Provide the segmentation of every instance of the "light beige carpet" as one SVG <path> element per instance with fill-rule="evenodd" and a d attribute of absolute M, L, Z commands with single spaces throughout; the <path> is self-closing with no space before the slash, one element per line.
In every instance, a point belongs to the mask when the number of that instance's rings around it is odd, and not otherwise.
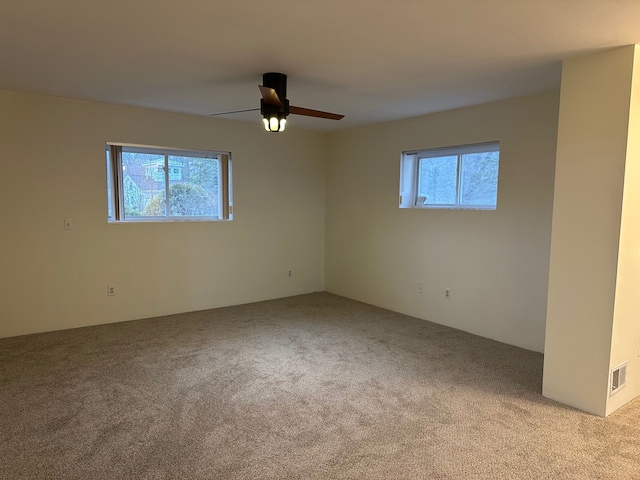
<path fill-rule="evenodd" d="M 241 306 L 130 322 L 0 340 L 0 479 L 323 479 L 640 479 L 640 403 L 636 400 L 606 419 L 578 412 L 541 397 L 542 355 L 325 293 L 319 293 Z"/>

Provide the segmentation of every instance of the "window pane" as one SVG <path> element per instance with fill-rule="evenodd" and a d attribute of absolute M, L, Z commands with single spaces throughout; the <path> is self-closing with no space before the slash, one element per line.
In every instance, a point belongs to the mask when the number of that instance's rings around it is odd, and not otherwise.
<path fill-rule="evenodd" d="M 461 166 L 460 191 L 460 202 L 464 205 L 496 206 L 497 198 L 499 152 L 490 152 L 467 154 L 462 155 Z"/>
<path fill-rule="evenodd" d="M 112 205 L 113 201 L 112 175 L 111 168 L 110 149 L 107 147 L 106 151 L 107 187 L 107 199 L 108 219 L 109 221 L 113 219 Z"/>
<path fill-rule="evenodd" d="M 181 156 L 168 156 L 169 178 L 169 216 L 220 217 L 219 172 L 219 160 L 215 158 L 204 158 Z"/>
<path fill-rule="evenodd" d="M 418 184 L 418 205 L 454 205 L 456 201 L 457 155 L 449 156 L 427 158 L 423 158 L 419 160 Z"/>
<path fill-rule="evenodd" d="M 230 155 L 214 152 L 166 149 L 142 146 L 122 146 L 115 144 L 107 144 L 107 179 L 108 213 L 109 221 L 142 221 L 151 219 L 164 220 L 180 219 L 213 220 L 231 219 L 230 209 L 231 173 Z M 109 163 L 118 161 L 110 156 L 113 151 L 117 151 L 122 160 L 121 165 L 116 169 Z M 123 209 L 117 208 L 122 203 Z M 224 180 L 225 184 L 219 184 Z"/>
<path fill-rule="evenodd" d="M 164 155 L 132 152 L 128 152 L 123 149 L 122 158 L 123 189 L 124 211 L 125 218 L 136 217 L 165 217 L 165 203 L 164 199 L 165 193 Z"/>

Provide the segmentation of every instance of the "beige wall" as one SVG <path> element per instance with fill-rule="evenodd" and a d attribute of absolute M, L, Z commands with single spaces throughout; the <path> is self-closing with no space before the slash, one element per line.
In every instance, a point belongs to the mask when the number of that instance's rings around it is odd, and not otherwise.
<path fill-rule="evenodd" d="M 610 362 L 608 366 L 610 370 L 624 362 L 628 362 L 627 371 L 627 386 L 607 399 L 607 415 L 611 413 L 640 394 L 640 60 L 640 47 L 636 45 L 626 49 L 628 55 L 632 55 L 631 90 L 628 134 L 624 177 L 619 247 L 618 252 L 617 273 Z"/>
<path fill-rule="evenodd" d="M 330 135 L 327 182 L 326 257 L 327 291 L 537 351 L 543 351 L 544 342 L 551 218 L 559 93 L 553 92 L 346 131 Z M 492 141 L 497 140 L 501 146 L 498 203 L 497 211 L 423 210 L 398 208 L 400 157 L 402 151 Z M 452 299 L 444 300 L 444 288 L 451 288 Z M 424 283 L 424 294 L 417 294 L 416 282 Z"/>
<path fill-rule="evenodd" d="M 639 211 L 636 193 L 630 191 L 625 193 L 629 216 L 625 215 L 626 233 L 620 237 L 629 116 L 634 47 L 626 47 L 566 60 L 563 65 L 560 105 L 552 234 L 543 390 L 543 395 L 602 417 L 607 414 L 609 370 L 611 363 L 621 359 L 634 360 L 627 372 L 630 378 L 638 365 L 636 358 L 630 359 L 631 344 L 638 342 L 637 311 L 638 258 L 633 256 L 633 244 L 638 249 L 637 215 Z M 616 342 L 623 350 L 611 349 L 615 306 L 618 332 Z M 630 187 L 638 184 L 637 171 L 628 177 Z M 621 402 L 633 389 L 629 388 L 616 394 Z M 620 278 L 623 288 L 616 299 L 616 283 Z M 619 264 L 627 275 L 618 276 Z M 632 153 L 638 148 L 630 144 Z M 638 169 L 633 162 L 632 170 Z"/>
<path fill-rule="evenodd" d="M 289 130 L 286 135 L 267 135 L 253 125 L 133 108 L 5 92 L 0 92 L 0 162 L 11 178 L 2 191 L 4 225 L 2 243 L 8 253 L 2 259 L 0 337 L 230 305 L 324 289 L 325 219 L 325 160 L 329 157 L 327 185 L 327 271 L 330 291 L 541 352 L 543 345 L 549 227 L 557 106 L 557 93 L 544 94 L 329 135 L 329 156 L 326 135 Z M 103 145 L 107 141 L 191 148 L 231 150 L 233 158 L 235 220 L 227 223 L 106 224 Z M 501 140 L 499 206 L 496 212 L 399 210 L 397 206 L 400 151 L 486 141 Z M 63 218 L 73 217 L 73 231 L 63 231 Z M 117 286 L 117 297 L 106 297 L 108 283 Z M 444 302 L 443 288 L 452 288 L 452 300 Z M 417 281 L 424 283 L 425 294 L 416 294 Z M 292 280 L 285 277 L 289 268 L 295 270 Z"/>
<path fill-rule="evenodd" d="M 237 304 L 324 290 L 324 242 L 326 135 L 290 130 L 284 135 L 266 135 L 257 119 L 256 125 L 133 108 L 0 91 L 0 169 L 3 178 L 0 193 L 2 255 L 0 261 L 0 337 L 118 321 Z M 235 219 L 231 222 L 190 223 L 106 224 L 105 141 L 200 149 L 215 149 L 232 151 Z M 117 287 L 117 296 L 108 298 L 105 292 L 109 283 Z M 63 230 L 63 218 L 73 218 L 73 231 Z M 288 269 L 293 269 L 293 278 L 287 278 Z"/>

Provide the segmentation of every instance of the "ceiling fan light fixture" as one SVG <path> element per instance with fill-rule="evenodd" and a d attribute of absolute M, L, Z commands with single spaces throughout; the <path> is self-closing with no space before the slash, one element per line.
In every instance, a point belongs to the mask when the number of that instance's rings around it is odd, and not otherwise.
<path fill-rule="evenodd" d="M 260 110 L 263 117 L 263 122 L 266 130 L 270 132 L 279 132 L 284 131 L 286 123 L 286 118 L 289 113 L 289 104 L 287 98 L 280 99 L 275 92 L 274 94 L 278 103 L 277 105 L 261 99 L 261 106 Z"/>
<path fill-rule="evenodd" d="M 284 115 L 278 113 L 274 113 L 269 115 L 264 115 L 263 119 L 263 123 L 266 131 L 273 132 L 281 132 L 285 130 L 286 124 L 286 119 Z"/>

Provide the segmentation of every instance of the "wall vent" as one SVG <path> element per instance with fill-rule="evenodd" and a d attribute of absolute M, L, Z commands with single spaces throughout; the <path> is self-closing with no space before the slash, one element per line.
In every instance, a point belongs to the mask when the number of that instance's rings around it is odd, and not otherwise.
<path fill-rule="evenodd" d="M 615 367 L 611 372 L 610 395 L 612 395 L 616 393 L 626 385 L 626 381 L 627 361 Z"/>

